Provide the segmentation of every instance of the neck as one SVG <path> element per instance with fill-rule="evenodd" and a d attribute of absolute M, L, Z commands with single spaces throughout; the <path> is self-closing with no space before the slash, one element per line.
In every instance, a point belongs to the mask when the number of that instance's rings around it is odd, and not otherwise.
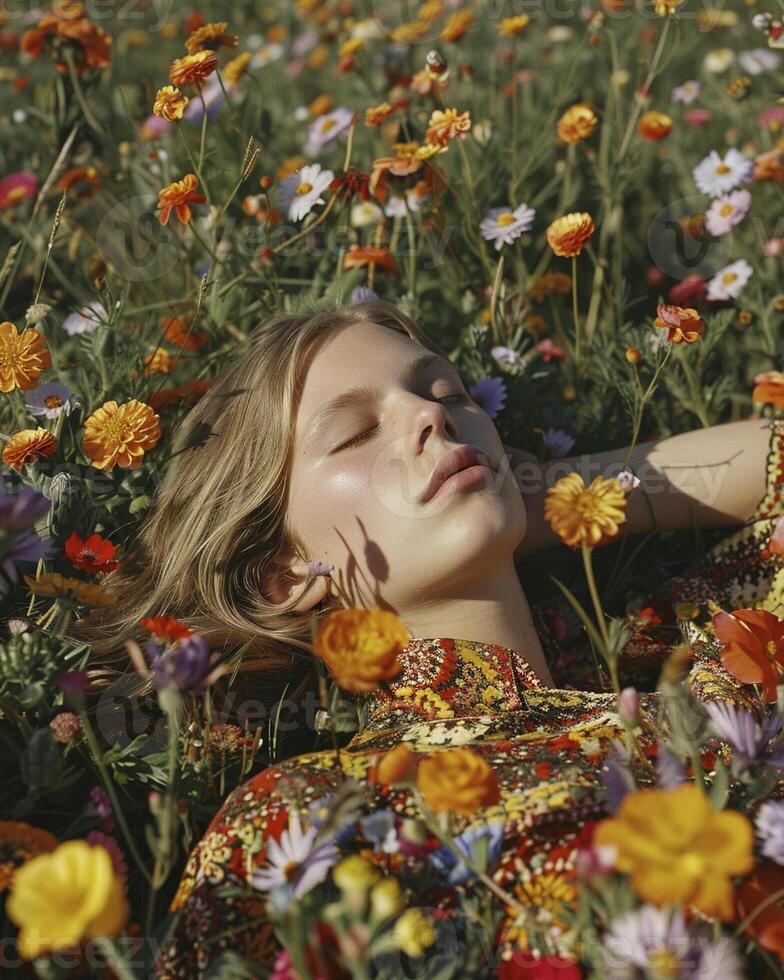
<path fill-rule="evenodd" d="M 445 596 L 429 596 L 401 612 L 401 618 L 414 638 L 449 637 L 496 644 L 519 651 L 535 672 L 545 686 L 555 686 L 534 625 L 530 608 L 512 561 L 507 567 L 498 569 L 493 576 L 473 575 L 470 580 L 450 584 L 449 594 Z"/>

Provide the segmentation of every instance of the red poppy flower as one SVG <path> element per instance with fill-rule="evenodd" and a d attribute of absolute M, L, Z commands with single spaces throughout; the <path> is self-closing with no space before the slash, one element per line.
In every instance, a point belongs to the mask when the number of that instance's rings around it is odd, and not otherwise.
<path fill-rule="evenodd" d="M 119 567 L 120 562 L 113 559 L 118 548 L 95 532 L 83 541 L 75 530 L 65 544 L 65 555 L 75 567 L 90 572 L 110 572 Z"/>
<path fill-rule="evenodd" d="M 722 612 L 712 617 L 715 634 L 723 646 L 720 654 L 724 667 L 735 677 L 743 683 L 762 684 L 766 701 L 775 702 L 777 698 L 777 686 L 784 673 L 784 621 L 766 610 L 740 609 L 730 614 Z"/>
<path fill-rule="evenodd" d="M 175 617 L 160 616 L 146 617 L 139 620 L 139 624 L 155 637 L 173 644 L 179 640 L 193 635 L 193 631 Z"/>

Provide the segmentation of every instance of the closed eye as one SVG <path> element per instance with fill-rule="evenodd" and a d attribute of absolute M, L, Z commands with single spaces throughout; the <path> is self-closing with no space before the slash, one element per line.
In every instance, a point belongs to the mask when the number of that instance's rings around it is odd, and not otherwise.
<path fill-rule="evenodd" d="M 379 428 L 377 424 L 354 437 L 345 443 L 337 447 L 333 452 L 338 452 L 344 449 L 353 447 L 364 442 L 368 438 Z M 474 400 L 470 396 L 464 393 L 458 393 L 437 398 L 436 400 L 442 402 L 453 400 L 455 401 Z"/>

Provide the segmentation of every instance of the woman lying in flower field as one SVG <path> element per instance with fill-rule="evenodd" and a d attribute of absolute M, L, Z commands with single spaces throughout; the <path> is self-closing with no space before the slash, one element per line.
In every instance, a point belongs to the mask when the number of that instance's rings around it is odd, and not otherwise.
<path fill-rule="evenodd" d="M 747 977 L 784 975 L 784 456 L 780 196 L 784 184 L 779 9 L 694 9 L 675 0 L 527 14 L 480 4 L 426 0 L 403 22 L 392 5 L 301 0 L 288 5 L 234 4 L 229 24 L 218 6 L 105 10 L 70 2 L 0 16 L 0 441 L 0 580 L 5 627 L 0 646 L 2 968 L 25 975 L 353 977 Z"/>

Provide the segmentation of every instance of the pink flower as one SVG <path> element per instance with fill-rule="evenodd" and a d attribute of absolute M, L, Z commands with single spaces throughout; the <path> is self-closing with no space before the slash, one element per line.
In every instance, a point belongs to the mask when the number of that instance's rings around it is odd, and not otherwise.
<path fill-rule="evenodd" d="M 85 839 L 89 845 L 99 845 L 104 847 L 109 853 L 111 857 L 115 872 L 124 883 L 127 879 L 128 868 L 125 861 L 124 854 L 118 842 L 112 837 L 98 830 L 93 830 L 87 834 Z"/>
<path fill-rule="evenodd" d="M 696 127 L 707 124 L 711 119 L 711 114 L 708 109 L 700 108 L 693 108 L 684 112 L 683 117 L 683 121 L 688 125 Z"/>
<path fill-rule="evenodd" d="M 756 120 L 757 124 L 762 127 L 769 126 L 773 127 L 784 122 L 784 106 L 777 105 L 765 109 L 758 113 Z"/>
<path fill-rule="evenodd" d="M 761 248 L 766 256 L 774 257 L 778 256 L 782 248 L 782 244 L 784 244 L 784 238 L 774 237 L 765 242 Z"/>
<path fill-rule="evenodd" d="M 26 199 L 36 195 L 38 187 L 38 182 L 35 174 L 30 171 L 21 171 L 0 179 L 0 211 L 6 210 Z"/>
<path fill-rule="evenodd" d="M 546 338 L 536 345 L 536 350 L 541 354 L 543 359 L 547 362 L 554 358 L 559 361 L 566 357 L 566 351 L 560 348 L 555 346 L 550 338 Z"/>
<path fill-rule="evenodd" d="M 669 298 L 672 304 L 688 307 L 696 305 L 705 299 L 707 291 L 707 285 L 703 276 L 697 273 L 692 273 L 681 282 L 672 287 L 669 292 Z"/>

